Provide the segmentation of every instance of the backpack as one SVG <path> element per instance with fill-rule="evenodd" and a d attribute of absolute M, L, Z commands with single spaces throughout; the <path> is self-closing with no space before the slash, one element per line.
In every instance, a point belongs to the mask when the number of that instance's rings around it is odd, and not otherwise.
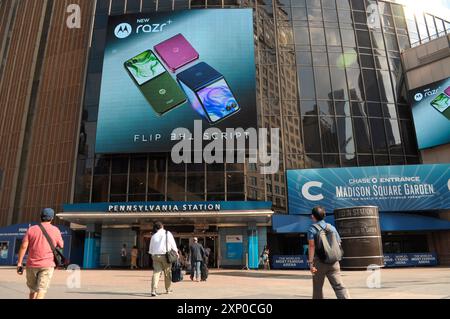
<path fill-rule="evenodd" d="M 327 264 L 333 264 L 338 261 L 342 260 L 343 255 L 343 251 L 340 244 L 334 231 L 332 231 L 329 224 L 327 224 L 325 229 L 321 227 L 317 224 L 312 225 L 318 232 L 315 238 L 315 245 L 316 247 L 315 252 L 320 261 Z"/>

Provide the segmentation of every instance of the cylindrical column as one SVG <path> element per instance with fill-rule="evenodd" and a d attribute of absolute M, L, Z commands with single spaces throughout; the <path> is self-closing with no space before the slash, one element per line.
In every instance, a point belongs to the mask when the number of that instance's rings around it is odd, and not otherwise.
<path fill-rule="evenodd" d="M 344 252 L 344 256 L 341 264 L 342 268 L 366 268 L 370 265 L 376 265 L 383 266 L 383 252 L 378 207 L 372 206 L 364 206 L 362 207 L 357 207 L 337 209 L 334 211 L 335 217 L 335 224 L 342 240 L 342 245 Z"/>

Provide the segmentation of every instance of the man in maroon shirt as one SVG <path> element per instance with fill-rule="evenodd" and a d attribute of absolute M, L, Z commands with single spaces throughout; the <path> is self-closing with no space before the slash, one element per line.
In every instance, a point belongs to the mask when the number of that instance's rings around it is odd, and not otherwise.
<path fill-rule="evenodd" d="M 54 261 L 54 256 L 51 247 L 38 224 L 29 228 L 23 239 L 21 247 L 19 251 L 17 270 L 21 276 L 22 272 L 23 259 L 28 248 L 28 255 L 26 267 L 26 273 L 27 285 L 30 290 L 29 299 L 43 299 L 49 287 L 52 276 L 56 265 Z M 55 215 L 54 210 L 50 208 L 46 208 L 41 213 L 41 224 L 47 232 L 52 241 L 54 246 L 62 249 L 64 244 L 59 229 L 51 224 Z"/>

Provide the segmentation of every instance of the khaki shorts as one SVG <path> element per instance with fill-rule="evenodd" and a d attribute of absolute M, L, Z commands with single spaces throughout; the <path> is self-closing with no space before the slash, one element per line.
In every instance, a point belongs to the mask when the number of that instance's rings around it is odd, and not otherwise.
<path fill-rule="evenodd" d="M 50 268 L 26 268 L 27 285 L 31 293 L 43 292 L 47 292 L 54 272 L 54 267 Z"/>

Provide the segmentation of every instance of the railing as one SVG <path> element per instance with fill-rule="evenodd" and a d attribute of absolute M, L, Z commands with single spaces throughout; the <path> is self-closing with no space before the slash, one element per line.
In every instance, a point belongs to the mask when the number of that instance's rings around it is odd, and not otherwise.
<path fill-rule="evenodd" d="M 426 37 L 428 38 L 422 39 L 420 40 L 411 44 L 411 48 L 413 48 L 425 43 L 427 43 L 433 40 L 447 35 L 448 34 L 450 34 L 450 29 L 447 29 L 447 30 L 439 32 L 439 33 Z"/>

